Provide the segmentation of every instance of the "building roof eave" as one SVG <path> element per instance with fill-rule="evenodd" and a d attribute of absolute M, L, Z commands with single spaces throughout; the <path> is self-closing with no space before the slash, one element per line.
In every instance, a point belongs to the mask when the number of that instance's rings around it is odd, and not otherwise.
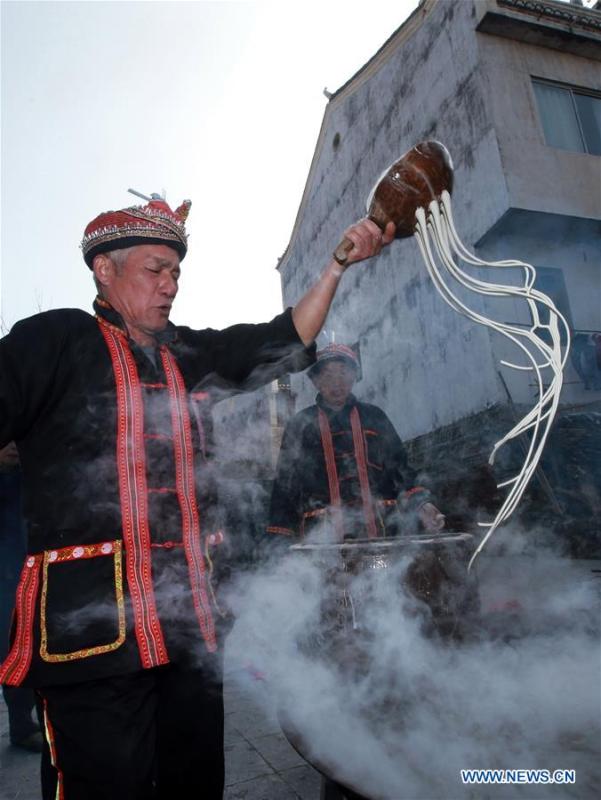
<path fill-rule="evenodd" d="M 596 60 L 601 60 L 601 12 L 593 9 L 577 6 L 558 0 L 488 0 L 480 6 L 480 19 L 476 27 L 477 32 L 495 35 L 549 48 Z"/>

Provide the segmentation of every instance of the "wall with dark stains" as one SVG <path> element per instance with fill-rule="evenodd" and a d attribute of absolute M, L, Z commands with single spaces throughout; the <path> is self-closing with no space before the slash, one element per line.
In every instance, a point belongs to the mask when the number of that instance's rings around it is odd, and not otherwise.
<path fill-rule="evenodd" d="M 599 82 L 598 62 L 475 31 L 482 12 L 480 0 L 445 1 L 426 0 L 383 50 L 329 102 L 311 172 L 290 247 L 280 265 L 284 303 L 293 305 L 318 275 L 347 225 L 364 213 L 366 196 L 386 166 L 419 141 L 431 137 L 444 143 L 453 157 L 455 172 L 453 207 L 457 230 L 465 244 L 485 258 L 518 258 L 545 267 L 566 267 L 567 285 L 575 309 L 574 324 L 601 330 L 599 233 L 599 158 L 545 147 L 533 101 L 530 74 L 596 87 Z M 375 261 L 352 267 L 343 278 L 321 341 L 359 342 L 363 372 L 357 395 L 384 408 L 405 440 L 417 437 L 507 402 L 507 390 L 499 378 L 499 358 L 512 355 L 498 337 L 449 309 L 433 288 L 414 239 L 398 240 Z M 525 312 L 510 300 L 501 308 L 471 293 L 469 303 L 476 311 L 500 313 L 497 320 L 527 322 Z M 507 386 L 515 403 L 533 403 L 537 391 L 528 375 L 504 371 Z M 593 400 L 569 366 L 563 403 L 584 403 Z M 313 401 L 313 388 L 305 378 L 294 378 L 300 408 Z M 554 224 L 552 217 L 580 219 L 588 240 L 578 243 L 579 228 Z M 524 209 L 541 217 L 525 219 L 516 212 Z M 532 236 L 546 221 L 548 229 Z M 567 188 L 570 174 L 578 180 Z"/>
<path fill-rule="evenodd" d="M 335 96 L 328 107 L 313 176 L 300 223 L 281 272 L 285 304 L 294 303 L 320 271 L 346 226 L 365 212 L 365 200 L 376 179 L 391 162 L 420 140 L 433 137 L 444 143 L 452 155 L 455 169 L 454 213 L 462 238 L 469 244 L 481 238 L 507 208 L 507 192 L 474 29 L 474 10 L 472 2 L 425 4 L 430 9 L 419 28 L 364 80 Z M 356 391 L 362 398 L 383 406 L 405 439 L 420 435 L 502 400 L 502 389 L 497 378 L 488 333 L 460 317 L 443 303 L 430 282 L 414 239 L 398 240 L 374 262 L 353 267 L 345 274 L 326 326 L 338 341 L 359 341 L 364 376 Z M 311 387 L 300 387 L 300 406 L 312 399 Z M 336 134 L 341 142 L 335 149 Z"/>

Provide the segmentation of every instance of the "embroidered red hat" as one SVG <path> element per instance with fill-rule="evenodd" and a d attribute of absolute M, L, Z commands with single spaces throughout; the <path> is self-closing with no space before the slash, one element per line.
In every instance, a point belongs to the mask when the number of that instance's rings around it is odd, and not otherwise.
<path fill-rule="evenodd" d="M 191 204 L 191 200 L 184 200 L 180 206 L 173 211 L 165 201 L 154 195 L 145 206 L 134 206 L 117 211 L 104 212 L 91 221 L 85 229 L 81 247 L 86 264 L 92 269 L 93 260 L 96 255 L 114 250 L 145 244 L 165 244 L 175 249 L 183 260 L 187 251 L 187 234 L 185 230 L 185 223 Z"/>
<path fill-rule="evenodd" d="M 343 360 L 350 364 L 356 369 L 358 374 L 360 371 L 360 363 L 356 353 L 351 347 L 343 344 L 332 343 L 316 353 L 316 361 L 309 370 L 308 375 L 312 377 L 319 373 L 321 368 L 325 362 L 333 360 Z"/>

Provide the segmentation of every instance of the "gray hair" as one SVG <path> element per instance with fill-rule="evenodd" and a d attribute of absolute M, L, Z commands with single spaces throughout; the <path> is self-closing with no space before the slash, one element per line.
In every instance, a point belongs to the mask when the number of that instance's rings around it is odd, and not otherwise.
<path fill-rule="evenodd" d="M 117 274 L 121 273 L 129 255 L 134 246 L 132 247 L 117 249 L 107 252 L 103 254 L 111 260 L 115 265 L 117 269 Z M 98 280 L 94 272 L 92 272 L 95 285 L 99 297 L 103 298 L 102 285 Z"/>

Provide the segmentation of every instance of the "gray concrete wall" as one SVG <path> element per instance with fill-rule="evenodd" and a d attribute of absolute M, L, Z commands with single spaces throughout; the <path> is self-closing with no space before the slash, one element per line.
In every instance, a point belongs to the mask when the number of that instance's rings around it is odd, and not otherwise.
<path fill-rule="evenodd" d="M 557 150 L 544 145 L 529 75 L 597 88 L 600 64 L 576 56 L 475 31 L 487 1 L 438 2 L 427 0 L 376 57 L 329 102 L 293 238 L 280 267 L 285 304 L 293 304 L 316 277 L 345 227 L 364 213 L 365 200 L 375 180 L 393 159 L 424 138 L 437 138 L 451 151 L 455 166 L 454 213 L 458 231 L 465 244 L 485 258 L 516 258 L 564 270 L 575 326 L 599 330 L 599 261 L 594 220 L 599 220 L 600 158 Z M 359 342 L 364 376 L 356 394 L 385 408 L 404 439 L 408 440 L 507 401 L 498 373 L 498 359 L 509 355 L 500 338 L 450 311 L 432 287 L 414 239 L 397 241 L 374 262 L 353 267 L 345 275 L 328 320 L 324 344 L 334 332 L 336 341 Z M 534 397 L 530 376 L 510 372 L 506 378 L 515 402 L 530 403 Z M 519 217 L 507 213 L 513 208 L 540 213 L 539 224 L 555 220 L 546 233 L 533 236 L 536 227 L 515 225 Z M 571 371 L 563 401 L 569 403 L 589 402 Z M 312 402 L 314 391 L 307 379 L 294 378 L 299 408 Z M 496 318 L 526 322 L 525 311 L 509 300 Z M 475 311 L 500 311 L 473 294 L 468 299 Z M 572 224 L 556 225 L 559 216 Z"/>
<path fill-rule="evenodd" d="M 489 100 L 511 207 L 591 219 L 601 219 L 601 160 L 599 156 L 562 150 L 545 144 L 531 79 L 536 77 L 594 90 L 601 91 L 601 63 L 543 47 L 480 33 L 477 37 L 483 76 L 489 88 Z"/>
<path fill-rule="evenodd" d="M 479 255 L 490 260 L 512 257 L 527 261 L 535 266 L 561 270 L 564 276 L 574 330 L 601 330 L 601 158 L 594 155 L 567 151 L 546 145 L 532 84 L 532 77 L 541 78 L 601 92 L 601 64 L 597 61 L 536 45 L 485 34 L 477 34 L 483 75 L 489 87 L 489 95 L 503 171 L 506 179 L 509 206 L 514 210 L 480 242 Z M 563 404 L 580 405 L 594 400 L 592 393 L 586 391 L 572 365 L 568 362 L 562 399 Z M 517 402 L 533 401 L 536 389 L 533 380 L 526 381 L 510 373 L 506 377 Z M 502 342 L 493 341 L 493 352 L 496 359 L 507 358 L 509 350 Z M 525 320 L 514 308 L 514 318 Z"/>
<path fill-rule="evenodd" d="M 342 91 L 328 106 L 301 222 L 281 271 L 285 304 L 294 303 L 323 265 L 345 226 L 364 213 L 366 197 L 374 182 L 389 162 L 424 138 L 437 138 L 449 148 L 455 164 L 454 214 L 463 239 L 469 244 L 479 239 L 507 209 L 508 200 L 487 89 L 479 63 L 479 52 L 474 29 L 475 10 L 472 3 L 428 3 L 416 13 L 423 15 L 422 25 L 373 70 L 367 79 Z M 384 407 L 403 436 L 408 439 L 465 416 L 503 398 L 490 353 L 490 342 L 487 332 L 472 325 L 446 307 L 432 287 L 414 239 L 398 241 L 374 263 L 354 267 L 345 275 L 327 324 L 339 341 L 360 341 L 364 377 L 357 394 Z M 299 388 L 300 405 L 312 399 L 312 389 L 305 384 Z M 340 135 L 340 146 L 333 150 L 334 135 Z"/>

